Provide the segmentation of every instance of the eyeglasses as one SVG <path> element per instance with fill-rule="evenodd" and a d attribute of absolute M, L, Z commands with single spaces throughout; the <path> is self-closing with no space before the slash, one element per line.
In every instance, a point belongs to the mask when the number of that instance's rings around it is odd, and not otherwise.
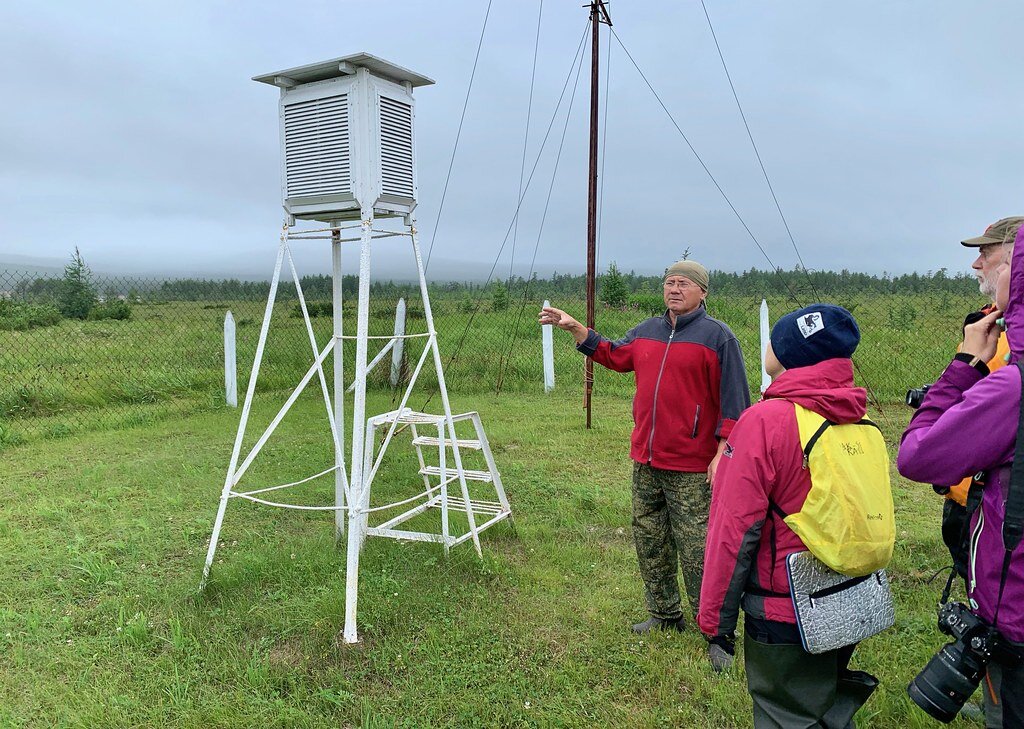
<path fill-rule="evenodd" d="M 699 288 L 697 285 L 687 279 L 680 281 L 668 281 L 664 282 L 664 288 L 680 288 L 685 290 L 695 288 Z"/>

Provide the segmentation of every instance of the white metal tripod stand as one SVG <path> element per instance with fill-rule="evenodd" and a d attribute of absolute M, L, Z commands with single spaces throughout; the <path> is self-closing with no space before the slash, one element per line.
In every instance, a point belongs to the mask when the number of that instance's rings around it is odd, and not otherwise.
<path fill-rule="evenodd" d="M 442 543 L 445 550 L 470 538 L 481 555 L 479 532 L 511 516 L 511 510 L 478 413 L 452 414 L 413 215 L 405 216 L 405 231 L 374 228 L 373 211 L 364 209 L 359 223 L 314 230 L 283 231 L 249 383 L 203 571 L 203 586 L 209 577 L 228 501 L 236 497 L 271 506 L 307 510 L 335 511 L 335 537 L 345 537 L 347 512 L 346 606 L 344 640 L 350 644 L 358 641 L 356 617 L 360 550 L 366 535 Z M 272 316 L 282 265 L 287 258 L 313 353 L 313 364 L 240 465 L 239 459 Z M 243 491 L 237 489 L 240 481 L 295 401 L 315 375 L 320 382 L 334 445 L 334 467 L 291 483 Z M 424 309 L 427 332 L 379 337 L 369 336 L 371 242 L 381 238 L 407 237 L 411 242 Z M 321 349 L 317 343 L 289 245 L 292 240 L 331 240 L 332 250 L 334 330 L 330 342 Z M 399 339 L 425 337 L 426 342 L 396 410 L 366 418 L 366 376 Z M 389 445 L 400 428 L 410 430 L 426 491 L 411 498 L 371 507 L 371 487 Z M 357 323 L 355 336 L 343 335 L 341 243 L 357 241 L 360 245 Z M 326 506 L 303 506 L 267 500 L 264 495 L 331 474 L 335 477 L 335 502 Z M 407 405 L 421 371 L 431 355 L 436 372 L 443 413 L 433 414 L 413 412 Z M 345 398 L 343 340 L 356 339 L 350 468 L 346 469 L 344 449 Z M 432 509 L 439 509 L 441 517 L 440 533 L 393 528 Z M 462 457 L 463 449 L 479 450 L 486 461 L 486 470 L 465 469 Z M 493 485 L 495 500 L 473 499 L 468 482 L 476 481 Z M 456 535 L 451 533 L 449 515 L 453 509 L 465 513 L 469 531 Z M 412 504 L 411 508 L 372 527 L 369 523 L 370 514 Z M 334 351 L 333 402 L 322 363 Z M 457 422 L 472 423 L 475 438 L 460 438 L 455 431 Z M 389 340 L 372 362 L 368 362 L 371 339 Z M 438 448 L 438 466 L 426 464 L 424 447 Z M 377 430 L 388 428 L 379 449 L 374 453 Z M 423 426 L 438 430 L 436 437 L 418 434 Z M 452 498 L 447 487 L 457 482 L 460 496 Z M 359 237 L 342 237 L 358 227 Z M 478 525 L 477 513 L 489 517 Z M 447 465 L 450 450 L 453 466 Z"/>

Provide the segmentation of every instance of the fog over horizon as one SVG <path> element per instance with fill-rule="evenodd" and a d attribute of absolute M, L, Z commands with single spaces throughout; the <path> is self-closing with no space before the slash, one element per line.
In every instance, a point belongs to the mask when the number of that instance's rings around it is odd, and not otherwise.
<path fill-rule="evenodd" d="M 187 0 L 166 6 L 103 2 L 86 5 L 64 1 L 47 4 L 7 4 L 0 8 L 0 57 L 8 71 L 0 83 L 9 102 L 0 120 L 0 270 L 62 270 L 76 244 L 97 273 L 159 277 L 270 278 L 281 221 L 277 93 L 251 76 L 364 50 L 431 77 L 438 83 L 416 90 L 420 228 L 424 255 L 434 239 L 428 278 L 460 281 L 528 274 L 531 268 L 540 276 L 584 271 L 590 51 L 586 49 L 568 123 L 559 113 L 525 197 L 515 238 L 497 255 L 512 220 L 523 161 L 538 4 L 493 2 L 440 224 L 437 217 L 486 7 L 483 2 L 422 3 L 394 0 L 384 21 L 376 4 L 333 0 L 236 4 Z M 944 1 L 846 6 L 799 0 L 781 5 L 741 6 L 708 0 L 707 7 L 747 120 L 807 269 L 896 274 L 944 269 L 968 273 L 972 255 L 958 244 L 1000 217 L 1024 213 L 1021 141 L 1024 4 L 993 0 L 969 4 Z M 768 254 L 772 264 L 755 246 L 616 42 L 602 28 L 602 101 L 603 199 L 598 267 L 656 275 L 685 251 L 713 270 L 792 269 L 799 262 L 754 156 L 700 4 L 655 0 L 641 4 L 611 2 L 614 29 Z M 580 3 L 544 2 L 526 157 L 528 175 L 588 20 Z M 376 277 L 405 281 L 415 275 L 411 258 L 383 242 L 374 246 Z M 307 241 L 293 246 L 301 273 L 327 273 L 330 255 L 324 242 Z M 538 233 L 550 185 L 551 196 L 542 236 Z M 350 247 L 344 257 L 348 273 L 357 256 Z M 562 130 L 566 140 L 551 184 Z"/>

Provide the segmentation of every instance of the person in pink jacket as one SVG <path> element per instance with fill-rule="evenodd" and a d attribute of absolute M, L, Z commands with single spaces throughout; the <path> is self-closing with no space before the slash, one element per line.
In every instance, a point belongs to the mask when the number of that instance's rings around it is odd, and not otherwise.
<path fill-rule="evenodd" d="M 812 485 L 809 473 L 804 467 L 794 402 L 838 424 L 855 423 L 866 416 L 866 390 L 854 386 L 852 355 L 861 337 L 856 322 L 845 308 L 820 302 L 783 316 L 774 326 L 766 356 L 767 371 L 774 379 L 761 401 L 745 411 L 730 434 L 713 486 L 698 625 L 710 642 L 711 665 L 718 671 L 730 665 L 740 607 L 745 611 L 744 654 L 755 727 L 844 727 L 878 684 L 874 676 L 847 668 L 855 646 L 813 655 L 802 648 L 791 598 L 785 561 L 789 554 L 807 549 L 799 537 L 783 521 L 784 515 L 800 511 Z"/>

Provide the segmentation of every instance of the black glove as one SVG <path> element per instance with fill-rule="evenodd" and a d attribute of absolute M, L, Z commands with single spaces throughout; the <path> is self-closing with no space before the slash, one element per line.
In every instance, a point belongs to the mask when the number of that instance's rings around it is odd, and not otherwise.
<path fill-rule="evenodd" d="M 731 635 L 719 635 L 709 639 L 710 644 L 719 646 L 731 656 L 735 656 L 735 637 Z"/>

